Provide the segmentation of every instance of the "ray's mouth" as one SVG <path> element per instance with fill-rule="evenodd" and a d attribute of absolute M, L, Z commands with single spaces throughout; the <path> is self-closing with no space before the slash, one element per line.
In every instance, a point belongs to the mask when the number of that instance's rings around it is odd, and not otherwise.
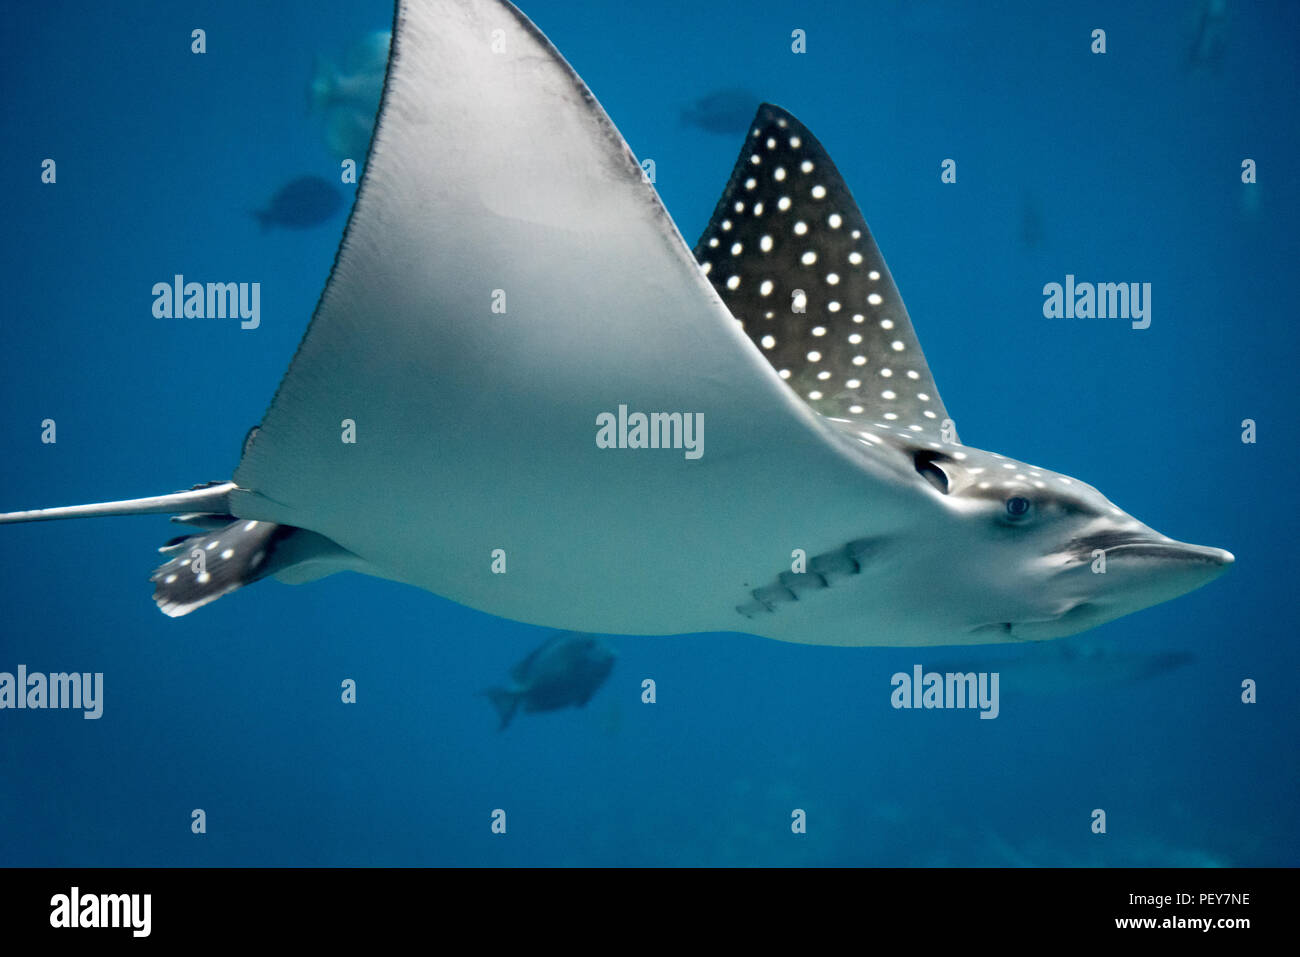
<path fill-rule="evenodd" d="M 1076 563 L 1084 564 L 1092 562 L 1096 550 L 1104 552 L 1107 558 L 1148 559 L 1171 562 L 1202 563 L 1220 567 L 1232 564 L 1235 558 L 1231 553 L 1219 548 L 1194 545 L 1174 540 L 1156 533 L 1136 534 L 1131 530 L 1115 529 L 1101 531 L 1073 540 L 1069 548 Z"/>
<path fill-rule="evenodd" d="M 1107 557 L 1142 558 L 1207 564 L 1218 567 L 1234 564 L 1235 558 L 1229 551 L 1212 547 L 1192 545 L 1178 542 L 1131 541 L 1113 545 L 1105 549 Z"/>

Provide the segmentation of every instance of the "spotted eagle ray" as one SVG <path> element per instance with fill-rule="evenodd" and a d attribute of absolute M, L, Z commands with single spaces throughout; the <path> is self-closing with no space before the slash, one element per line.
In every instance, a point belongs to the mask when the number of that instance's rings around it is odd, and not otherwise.
<path fill-rule="evenodd" d="M 410 584 L 496 616 L 573 631 L 631 635 L 742 631 L 785 641 L 835 645 L 941 645 L 1044 639 L 1073 634 L 1200 587 L 1234 560 L 1225 550 L 1178 543 L 1133 519 L 1084 482 L 960 444 L 897 288 L 850 192 L 821 144 L 786 110 L 761 105 L 715 213 L 693 256 L 628 146 L 583 82 L 526 16 L 500 0 L 400 0 L 371 151 L 332 271 L 305 336 L 261 423 L 249 432 L 233 479 L 159 497 L 4 514 L 0 522 L 165 512 L 200 531 L 163 546 L 172 557 L 153 574 L 159 608 L 176 617 L 267 575 L 298 583 L 346 569 Z M 678 415 L 707 425 L 707 444 L 695 459 L 634 432 L 611 448 L 595 441 L 598 422 L 619 408 L 655 413 L 668 441 Z"/>

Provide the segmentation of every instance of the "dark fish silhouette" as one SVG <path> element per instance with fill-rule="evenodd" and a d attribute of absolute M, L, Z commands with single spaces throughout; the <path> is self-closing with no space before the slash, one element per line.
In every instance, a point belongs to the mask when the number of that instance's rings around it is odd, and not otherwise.
<path fill-rule="evenodd" d="M 746 89 L 723 89 L 708 94 L 698 99 L 690 106 L 681 110 L 681 124 L 695 127 L 711 133 L 733 136 L 744 132 L 753 116 L 759 98 Z"/>
<path fill-rule="evenodd" d="M 512 685 L 508 688 L 492 688 L 482 692 L 490 698 L 501 719 L 500 729 L 507 727 L 520 705 L 528 713 L 585 705 L 607 678 L 613 666 L 615 655 L 605 644 L 591 635 L 573 632 L 556 633 L 511 669 Z"/>
<path fill-rule="evenodd" d="M 1019 232 L 1021 244 L 1027 249 L 1038 249 L 1043 247 L 1046 237 L 1045 221 L 1041 202 L 1033 194 L 1027 194 L 1021 206 L 1020 228 Z"/>
<path fill-rule="evenodd" d="M 264 232 L 273 226 L 297 229 L 311 228 L 325 223 L 343 207 L 343 198 L 340 191 L 328 181 L 318 176 L 301 176 L 289 182 L 276 192 L 266 207 L 253 213 Z"/>
<path fill-rule="evenodd" d="M 1015 694 L 1047 696 L 1122 685 L 1154 678 L 1192 663 L 1195 659 L 1191 653 L 1176 651 L 1141 652 L 1121 650 L 1103 642 L 1062 640 L 1028 645 L 1018 657 L 969 658 L 927 665 L 927 669 L 942 673 L 999 672 L 1002 695 Z"/>

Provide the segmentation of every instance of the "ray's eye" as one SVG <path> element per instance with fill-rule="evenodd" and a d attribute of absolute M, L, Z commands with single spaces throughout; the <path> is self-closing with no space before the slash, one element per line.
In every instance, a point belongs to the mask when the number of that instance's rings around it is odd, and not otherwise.
<path fill-rule="evenodd" d="M 1031 507 L 1030 500 L 1022 496 L 1014 496 L 1006 500 L 1005 505 L 1006 512 L 1009 517 L 1013 519 L 1021 519 L 1029 514 Z"/>

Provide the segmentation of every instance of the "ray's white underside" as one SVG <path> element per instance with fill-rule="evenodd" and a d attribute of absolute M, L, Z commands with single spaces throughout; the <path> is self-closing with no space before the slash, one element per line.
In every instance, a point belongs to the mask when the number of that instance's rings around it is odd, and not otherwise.
<path fill-rule="evenodd" d="M 311 326 L 235 476 L 234 514 L 313 529 L 358 555 L 357 569 L 418 586 L 475 608 L 522 621 L 582 631 L 647 634 L 736 629 L 797 641 L 816 622 L 793 614 L 746 622 L 734 607 L 788 564 L 796 547 L 815 555 L 863 535 L 888 534 L 917 509 L 890 464 L 860 455 L 791 393 L 719 301 L 623 139 L 575 74 L 531 23 L 506 3 L 400 3 L 387 86 L 364 179 L 334 270 Z M 704 414 L 704 455 L 691 461 L 679 450 L 600 449 L 595 417 L 622 404 L 632 410 Z M 833 643 L 861 643 L 873 624 L 858 617 L 854 633 L 829 637 Z M 505 549 L 507 573 L 492 574 L 492 551 Z M 356 444 L 340 441 L 343 419 L 356 421 Z M 498 289 L 505 295 L 506 313 L 491 310 Z"/>

